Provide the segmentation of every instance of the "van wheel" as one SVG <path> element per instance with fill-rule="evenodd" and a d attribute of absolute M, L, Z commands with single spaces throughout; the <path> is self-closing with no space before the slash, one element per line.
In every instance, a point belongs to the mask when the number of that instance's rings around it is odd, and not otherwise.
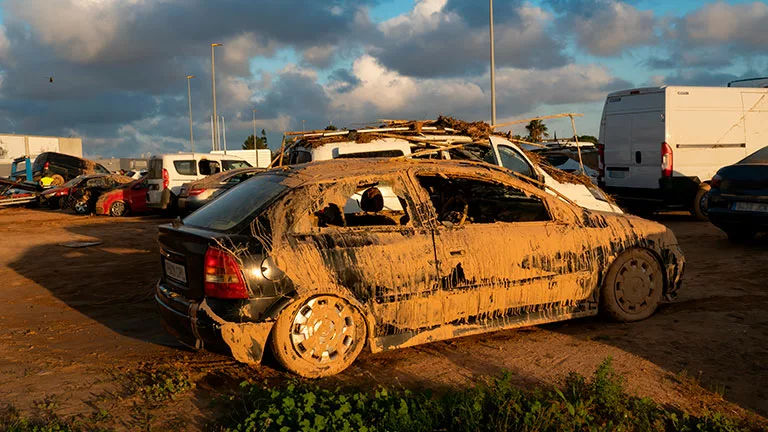
<path fill-rule="evenodd" d="M 329 295 L 322 295 L 301 300 L 297 300 L 282 311 L 273 328 L 271 336 L 271 348 L 276 359 L 288 370 L 298 375 L 309 378 L 318 378 L 333 375 L 342 371 L 352 364 L 364 346 L 367 332 L 364 318 L 358 309 L 342 298 Z"/>
<path fill-rule="evenodd" d="M 52 180 L 51 185 L 55 186 L 59 186 L 64 184 L 65 182 L 64 177 L 58 174 L 55 174 L 51 176 Z"/>
<path fill-rule="evenodd" d="M 115 201 L 110 207 L 109 211 L 111 216 L 116 217 L 120 217 L 128 215 L 129 210 L 128 206 L 125 202 L 121 201 Z"/>
<path fill-rule="evenodd" d="M 709 184 L 702 183 L 699 187 L 695 196 L 692 208 L 691 213 L 698 221 L 708 221 L 708 217 L 707 208 L 708 204 L 709 192 L 711 188 Z"/>
<path fill-rule="evenodd" d="M 617 257 L 606 275 L 601 291 L 600 309 L 607 315 L 620 322 L 629 322 L 642 320 L 651 316 L 655 311 L 661 299 L 664 286 L 664 275 L 660 264 L 650 252 L 642 249 L 631 249 Z"/>

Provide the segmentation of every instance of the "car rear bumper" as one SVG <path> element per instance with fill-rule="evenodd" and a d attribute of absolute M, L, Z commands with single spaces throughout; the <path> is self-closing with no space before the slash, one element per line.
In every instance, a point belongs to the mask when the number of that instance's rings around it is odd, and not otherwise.
<path fill-rule="evenodd" d="M 190 212 L 198 209 L 204 205 L 205 203 L 193 197 L 180 197 L 178 200 L 178 206 L 180 210 L 184 210 Z"/>
<path fill-rule="evenodd" d="M 768 203 L 768 197 L 755 195 L 736 195 L 721 193 L 719 189 L 714 189 L 709 193 L 708 208 L 708 216 L 710 221 L 716 226 L 724 231 L 739 230 L 750 230 L 764 232 L 768 232 L 768 212 L 752 211 L 741 211 L 733 210 L 734 202 Z"/>
<path fill-rule="evenodd" d="M 164 328 L 183 344 L 195 349 L 206 349 L 232 356 L 237 360 L 246 363 L 260 363 L 274 322 L 252 323 L 239 323 L 227 322 L 212 311 L 204 299 L 202 302 L 192 301 L 172 291 L 160 281 L 157 285 L 155 299 Z"/>

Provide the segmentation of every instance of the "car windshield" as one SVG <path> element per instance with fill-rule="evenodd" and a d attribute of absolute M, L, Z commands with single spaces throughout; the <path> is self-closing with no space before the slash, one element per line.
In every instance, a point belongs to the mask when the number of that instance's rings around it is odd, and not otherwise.
<path fill-rule="evenodd" d="M 285 177 L 278 175 L 260 175 L 254 177 L 217 198 L 214 202 L 201 208 L 188 216 L 184 220 L 185 225 L 210 229 L 218 231 L 227 231 L 246 220 L 250 215 L 257 216 L 265 206 L 285 192 L 289 188 L 281 183 Z"/>
<path fill-rule="evenodd" d="M 764 163 L 768 162 L 768 147 L 764 147 L 748 156 L 744 159 L 737 163 L 741 164 Z"/>

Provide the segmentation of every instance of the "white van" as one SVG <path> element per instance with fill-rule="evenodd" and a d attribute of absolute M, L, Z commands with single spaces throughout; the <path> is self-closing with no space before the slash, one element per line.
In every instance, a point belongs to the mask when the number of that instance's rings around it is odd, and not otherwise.
<path fill-rule="evenodd" d="M 620 91 L 609 94 L 604 107 L 599 134 L 600 164 L 600 185 L 609 193 L 615 195 L 630 208 L 645 212 L 665 208 L 680 208 L 688 210 L 699 219 L 706 220 L 706 203 L 709 182 L 718 169 L 738 161 L 758 149 L 768 145 L 768 89 L 754 88 L 698 87 L 663 86 Z"/>
<path fill-rule="evenodd" d="M 179 153 L 154 156 L 150 158 L 148 178 L 149 188 L 147 196 L 147 203 L 149 207 L 163 209 L 174 208 L 182 185 L 222 171 L 251 166 L 248 162 L 239 157 L 232 155 L 197 153 Z"/>

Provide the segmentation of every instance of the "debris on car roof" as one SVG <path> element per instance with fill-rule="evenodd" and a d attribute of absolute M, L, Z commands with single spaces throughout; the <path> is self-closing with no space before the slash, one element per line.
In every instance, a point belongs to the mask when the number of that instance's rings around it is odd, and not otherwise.
<path fill-rule="evenodd" d="M 411 143 L 414 153 L 405 157 L 430 153 L 436 150 L 446 150 L 468 145 L 491 146 L 487 139 L 492 135 L 499 136 L 519 144 L 526 144 L 536 147 L 543 146 L 530 142 L 512 138 L 512 132 L 499 132 L 494 130 L 505 125 L 527 122 L 528 119 L 493 126 L 483 121 L 468 122 L 448 116 L 441 116 L 434 120 L 419 120 L 387 119 L 379 120 L 378 125 L 352 130 L 319 130 L 286 132 L 282 151 L 272 164 L 281 165 L 283 153 L 293 147 L 316 148 L 330 143 L 345 142 L 367 143 L 378 139 L 393 138 L 405 140 Z M 558 182 L 593 186 L 592 180 L 582 172 L 569 173 L 556 168 L 534 152 L 520 148 L 527 156 Z M 581 114 L 566 113 L 535 118 L 555 118 L 581 116 Z"/>

